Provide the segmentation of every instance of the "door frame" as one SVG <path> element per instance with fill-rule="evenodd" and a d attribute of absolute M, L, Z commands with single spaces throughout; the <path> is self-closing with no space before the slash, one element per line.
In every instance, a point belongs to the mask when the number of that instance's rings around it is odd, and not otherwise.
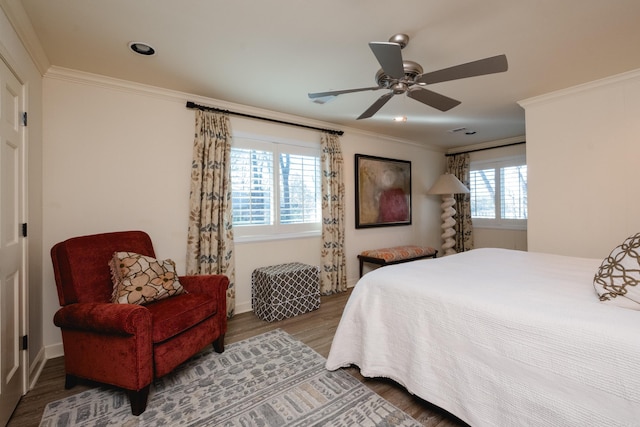
<path fill-rule="evenodd" d="M 28 258 L 28 240 L 26 236 L 20 235 L 20 265 L 19 272 L 21 279 L 19 284 L 18 309 L 18 334 L 21 338 L 27 336 L 29 331 L 28 318 L 29 297 Z M 18 227 L 22 224 L 27 224 L 28 214 L 28 127 L 23 121 L 20 125 L 20 131 L 19 186 L 19 193 L 18 197 L 19 209 Z M 27 112 L 28 96 L 28 85 L 10 61 L 11 57 L 6 51 L 4 47 L 0 42 L 0 61 L 16 79 L 20 85 L 20 104 L 18 108 L 20 114 Z M 18 357 L 19 361 L 20 392 L 23 397 L 29 389 L 29 351 L 27 347 L 21 346 Z"/>

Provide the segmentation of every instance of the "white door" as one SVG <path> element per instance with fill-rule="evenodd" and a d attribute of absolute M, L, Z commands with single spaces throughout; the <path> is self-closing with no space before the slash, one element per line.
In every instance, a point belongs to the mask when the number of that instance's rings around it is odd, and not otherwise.
<path fill-rule="evenodd" d="M 24 156 L 25 130 L 23 124 L 24 98 L 22 86 L 0 56 L 0 333 L 0 426 L 5 426 L 25 389 L 26 351 L 22 350 L 22 336 L 24 335 L 26 303 L 25 254 L 26 242 L 21 233 L 21 224 L 24 220 Z"/>

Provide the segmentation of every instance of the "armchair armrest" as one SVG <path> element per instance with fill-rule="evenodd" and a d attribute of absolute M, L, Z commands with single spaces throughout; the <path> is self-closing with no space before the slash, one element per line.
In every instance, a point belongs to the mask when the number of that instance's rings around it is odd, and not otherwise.
<path fill-rule="evenodd" d="M 198 275 L 180 276 L 179 278 L 180 282 L 187 291 L 196 294 L 203 294 L 208 296 L 217 302 L 217 311 L 226 319 L 227 313 L 226 303 L 227 297 L 226 295 L 229 282 L 228 276 L 217 274 L 215 275 Z"/>
<path fill-rule="evenodd" d="M 151 314 L 144 306 L 129 304 L 103 303 L 75 303 L 60 308 L 54 316 L 54 324 L 60 328 L 82 330 L 106 334 L 117 334 L 134 335 L 142 333 L 149 334 L 151 329 Z"/>
<path fill-rule="evenodd" d="M 225 294 L 229 284 L 229 280 L 227 276 L 223 275 L 190 275 L 188 276 L 180 276 L 179 281 L 187 291 L 192 293 L 209 295 L 213 297 L 218 297 Z"/>

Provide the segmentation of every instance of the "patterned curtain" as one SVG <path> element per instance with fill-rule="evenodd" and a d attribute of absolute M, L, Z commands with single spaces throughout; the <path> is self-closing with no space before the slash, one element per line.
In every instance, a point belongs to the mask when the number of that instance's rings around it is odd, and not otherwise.
<path fill-rule="evenodd" d="M 323 133 L 321 137 L 322 189 L 322 224 L 321 283 L 320 288 L 323 295 L 347 291 L 346 273 L 346 263 L 344 246 L 345 238 L 345 194 L 343 168 L 343 159 L 338 136 L 333 134 Z"/>
<path fill-rule="evenodd" d="M 474 248 L 473 233 L 473 228 L 471 214 L 470 194 L 455 194 L 456 205 L 454 207 L 457 213 L 455 217 L 456 223 L 455 227 L 456 234 L 455 236 L 456 244 L 454 248 L 457 252 L 462 252 L 470 250 Z M 468 188 L 470 184 L 470 157 L 468 153 L 460 154 L 447 157 L 447 172 L 452 173 Z"/>
<path fill-rule="evenodd" d="M 232 219 L 230 168 L 231 133 L 228 115 L 197 110 L 195 122 L 195 135 L 191 176 L 190 209 L 187 246 L 187 274 L 222 274 L 227 276 L 230 282 L 227 292 L 227 315 L 231 318 L 235 309 L 235 258 Z"/>

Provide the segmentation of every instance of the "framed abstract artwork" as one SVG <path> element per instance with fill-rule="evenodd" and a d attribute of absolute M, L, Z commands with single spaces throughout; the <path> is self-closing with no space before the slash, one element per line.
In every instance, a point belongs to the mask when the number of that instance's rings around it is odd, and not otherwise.
<path fill-rule="evenodd" d="M 356 228 L 405 225 L 411 225 L 411 162 L 360 154 L 355 154 Z"/>

